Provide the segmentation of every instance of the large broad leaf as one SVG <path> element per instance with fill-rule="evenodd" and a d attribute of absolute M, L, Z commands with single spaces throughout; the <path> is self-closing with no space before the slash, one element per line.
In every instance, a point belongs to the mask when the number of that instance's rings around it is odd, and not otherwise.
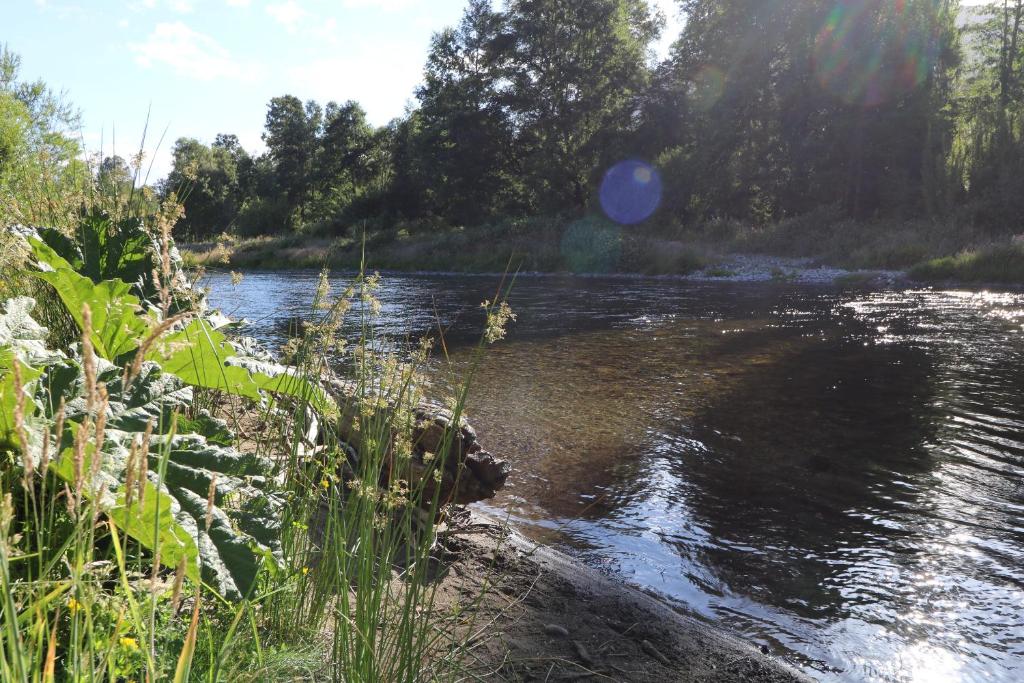
<path fill-rule="evenodd" d="M 18 399 L 14 370 L 16 363 L 20 372 L 22 387 L 22 407 L 27 421 L 31 421 L 41 406 L 32 398 L 39 380 L 43 373 L 41 366 L 62 360 L 63 354 L 47 349 L 45 343 L 47 330 L 32 319 L 30 314 L 36 303 L 32 298 L 18 297 L 6 301 L 0 314 L 0 447 L 13 448 L 19 445 L 15 431 L 14 414 Z"/>
<path fill-rule="evenodd" d="M 9 347 L 0 347 L 0 448 L 14 448 L 19 447 L 15 426 L 14 414 L 18 399 L 17 389 L 13 369 L 16 362 L 19 367 L 22 384 L 22 405 L 26 420 L 31 420 L 39 408 L 32 396 L 35 385 L 43 371 L 22 363 L 13 349 Z"/>
<path fill-rule="evenodd" d="M 196 386 L 214 389 L 256 400 L 262 399 L 261 391 L 291 396 L 304 400 L 325 416 L 337 416 L 337 408 L 332 399 L 318 386 L 295 374 L 294 369 L 250 359 L 239 357 L 224 335 L 202 319 L 194 321 L 181 330 L 162 338 L 147 354 L 146 359 L 159 363 L 164 370 L 174 374 L 187 383 Z"/>
<path fill-rule="evenodd" d="M 36 366 L 44 365 L 59 361 L 64 357 L 62 353 L 47 348 L 46 341 L 48 330 L 37 322 L 31 315 L 36 305 L 35 300 L 29 297 L 16 297 L 3 303 L 0 313 L 0 347 L 9 347 L 15 350 L 24 362 Z"/>
<path fill-rule="evenodd" d="M 150 331 L 150 323 L 138 314 L 142 311 L 139 299 L 131 294 L 129 285 L 119 280 L 108 280 L 96 283 L 74 271 L 69 263 L 46 244 L 37 239 L 30 238 L 29 242 L 37 259 L 50 270 L 32 273 L 52 285 L 80 329 L 84 328 L 83 309 L 86 304 L 90 307 L 93 331 L 90 339 L 98 355 L 113 362 L 138 348 Z"/>
<path fill-rule="evenodd" d="M 298 376 L 292 368 L 240 357 L 224 335 L 207 320 L 197 319 L 178 331 L 163 336 L 147 353 L 146 359 L 160 364 L 164 369 L 191 385 L 218 390 L 256 400 L 262 400 L 261 391 L 292 396 L 306 401 L 326 417 L 337 416 L 337 410 L 333 401 L 320 387 Z M 82 308 L 88 303 L 92 312 L 93 333 L 91 340 L 98 354 L 105 359 L 127 361 L 127 355 L 138 348 L 150 329 L 149 321 L 139 315 L 139 300 L 130 294 L 128 285 L 118 280 L 103 281 L 97 284 L 73 271 L 70 264 L 48 245 L 31 237 L 30 243 L 39 262 L 50 269 L 35 274 L 53 285 L 79 326 L 83 326 Z"/>
<path fill-rule="evenodd" d="M 94 209 L 81 219 L 74 240 L 56 229 L 46 228 L 38 231 L 44 242 L 69 263 L 76 272 L 89 278 L 97 284 L 105 280 L 118 279 L 136 286 L 138 295 L 146 299 L 155 294 L 152 278 L 152 273 L 157 264 L 158 246 L 137 218 L 128 218 L 115 222 L 107 213 Z"/>
<path fill-rule="evenodd" d="M 131 440 L 135 435 L 111 430 L 107 432 L 102 452 L 97 455 L 94 443 L 87 443 L 84 450 L 82 472 L 88 474 L 97 473 L 95 478 L 83 483 L 82 496 L 91 499 L 129 535 L 160 558 L 162 564 L 175 569 L 184 560 L 187 575 L 194 580 L 199 580 L 201 566 L 196 536 L 180 523 L 181 512 L 179 504 L 166 492 L 147 479 L 144 483 L 144 492 L 141 497 L 134 491 L 130 501 L 124 484 Z M 66 447 L 50 465 L 49 472 L 72 486 L 76 485 L 74 448 Z M 72 421 L 68 424 L 71 443 L 81 426 Z M 97 457 L 101 459 L 98 467 L 94 469 L 93 462 Z"/>
<path fill-rule="evenodd" d="M 261 563 L 279 549 L 279 523 L 282 501 L 261 491 L 249 483 L 250 478 L 264 474 L 260 462 L 233 449 L 218 446 L 197 435 L 158 438 L 154 445 L 167 451 L 167 459 L 165 479 L 166 488 L 181 506 L 181 510 L 195 521 L 205 581 L 217 586 L 221 593 L 230 596 L 248 593 Z M 205 526 L 209 489 L 215 478 L 215 504 L 211 511 L 211 524 L 208 531 Z"/>
<path fill-rule="evenodd" d="M 160 563 L 173 568 L 184 559 L 189 577 L 201 579 L 227 598 L 236 599 L 249 593 L 263 563 L 272 561 L 278 549 L 278 521 L 283 503 L 247 483 L 249 478 L 262 472 L 257 461 L 234 450 L 208 443 L 202 436 L 194 435 L 153 437 L 149 459 L 149 471 L 141 506 L 137 492 L 130 499 L 125 487 L 126 471 L 132 441 L 139 434 L 107 429 L 96 478 L 84 484 L 83 495 L 95 498 L 100 507 L 130 536 L 156 555 L 159 548 Z M 51 467 L 51 472 L 70 484 L 74 484 L 74 455 L 67 447 Z M 95 449 L 88 444 L 82 472 L 91 473 Z M 209 509 L 210 525 L 207 529 L 208 496 L 212 482 L 214 486 L 214 505 Z M 165 475 L 162 483 L 156 474 L 164 458 Z M 69 423 L 72 436 L 79 427 L 76 423 Z"/>

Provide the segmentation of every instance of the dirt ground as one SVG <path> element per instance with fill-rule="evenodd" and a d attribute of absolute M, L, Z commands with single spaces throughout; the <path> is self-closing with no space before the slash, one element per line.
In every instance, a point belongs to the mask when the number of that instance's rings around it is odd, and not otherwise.
<path fill-rule="evenodd" d="M 467 636 L 465 665 L 471 677 L 486 681 L 559 681 L 730 682 L 783 683 L 812 680 L 779 661 L 697 619 L 686 616 L 646 594 L 579 565 L 558 552 L 534 544 L 495 521 L 475 513 L 465 516 L 441 537 L 446 559 L 437 598 L 439 608 L 480 600 Z"/>

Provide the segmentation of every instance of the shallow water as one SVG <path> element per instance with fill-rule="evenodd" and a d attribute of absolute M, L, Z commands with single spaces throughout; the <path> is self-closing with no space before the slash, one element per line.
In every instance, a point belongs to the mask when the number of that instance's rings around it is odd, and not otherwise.
<path fill-rule="evenodd" d="M 957 291 L 858 291 L 766 284 L 700 284 L 669 280 L 527 277 L 517 280 L 510 300 L 519 317 L 507 340 L 491 348 L 475 380 L 469 413 L 488 449 L 512 461 L 515 471 L 505 491 L 488 507 L 511 516 L 525 531 L 594 565 L 673 599 L 801 665 L 821 680 L 915 683 L 1024 680 L 1024 295 Z M 483 319 L 478 303 L 495 295 L 495 277 L 397 275 L 385 278 L 383 330 L 391 335 L 416 337 L 442 322 L 460 364 Z M 252 273 L 236 288 L 225 274 L 212 276 L 212 300 L 227 312 L 254 321 L 250 334 L 278 344 L 290 317 L 305 312 L 315 288 L 316 273 Z"/>

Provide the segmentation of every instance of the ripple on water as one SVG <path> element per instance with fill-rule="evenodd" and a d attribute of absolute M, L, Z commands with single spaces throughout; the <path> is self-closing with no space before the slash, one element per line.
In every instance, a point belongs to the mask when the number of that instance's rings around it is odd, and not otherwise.
<path fill-rule="evenodd" d="M 471 416 L 490 449 L 514 461 L 515 475 L 491 509 L 507 511 L 531 533 L 607 570 L 659 592 L 797 660 L 823 680 L 901 683 L 1024 680 L 1024 339 L 1024 294 L 920 290 L 867 293 L 787 286 L 538 277 L 518 280 L 511 300 L 520 317 L 506 342 L 494 347 L 476 375 Z M 383 331 L 396 339 L 423 334 L 441 320 L 459 365 L 481 322 L 478 301 L 493 297 L 495 278 L 404 275 L 385 279 Z M 254 331 L 275 345 L 283 340 L 276 322 L 305 311 L 315 285 L 316 273 L 256 274 L 232 289 L 226 276 L 213 276 L 213 301 L 228 311 L 261 322 Z"/>

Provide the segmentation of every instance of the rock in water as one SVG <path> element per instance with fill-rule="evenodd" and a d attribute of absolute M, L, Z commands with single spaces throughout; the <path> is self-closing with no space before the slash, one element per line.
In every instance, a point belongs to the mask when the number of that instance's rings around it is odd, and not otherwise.
<path fill-rule="evenodd" d="M 407 472 L 390 471 L 382 476 L 381 485 L 387 485 L 389 476 L 408 480 L 411 487 L 423 481 L 423 506 L 428 507 L 436 494 L 441 507 L 449 503 L 465 504 L 491 498 L 503 487 L 511 471 L 508 463 L 483 449 L 479 443 L 477 433 L 463 416 L 455 426 L 453 412 L 435 403 L 422 402 L 413 409 L 412 447 L 413 451 Z M 333 379 L 325 380 L 325 387 L 340 407 L 341 416 L 338 421 L 338 436 L 358 451 L 365 437 L 359 426 L 360 402 L 369 398 L 358 394 L 358 388 L 354 383 Z M 386 401 L 379 401 L 385 406 L 377 409 L 393 413 L 395 407 Z M 441 463 L 440 476 L 436 475 L 438 459 Z"/>

